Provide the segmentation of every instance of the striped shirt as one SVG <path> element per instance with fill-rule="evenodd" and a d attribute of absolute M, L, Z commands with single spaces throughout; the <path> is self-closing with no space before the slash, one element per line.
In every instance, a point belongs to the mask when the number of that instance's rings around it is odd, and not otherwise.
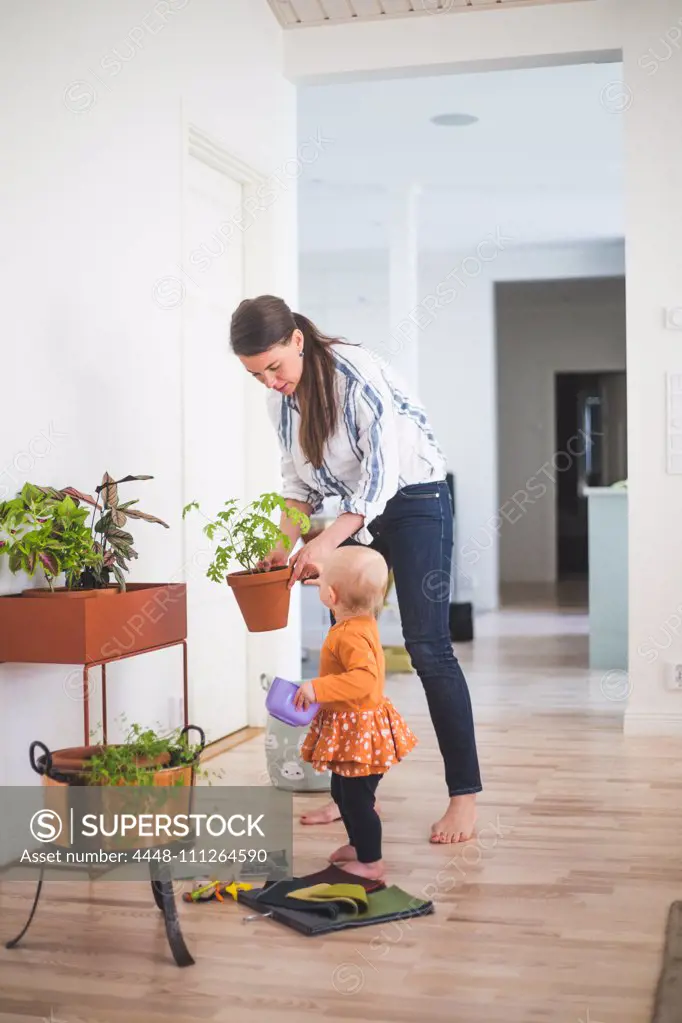
<path fill-rule="evenodd" d="M 372 537 L 365 527 L 382 513 L 387 503 L 404 486 L 446 479 L 446 463 L 422 406 L 409 397 L 391 375 L 385 363 L 367 350 L 355 345 L 331 345 L 336 367 L 336 390 L 339 412 L 336 429 L 325 448 L 323 464 L 318 470 L 305 460 L 299 441 L 300 413 L 296 395 L 283 395 L 273 389 L 268 392 L 268 409 L 281 446 L 282 497 L 311 504 L 313 513 L 320 511 L 325 498 L 339 497 L 339 513 L 354 513 L 364 517 L 364 525 L 355 536 L 362 542 L 370 544 Z"/>

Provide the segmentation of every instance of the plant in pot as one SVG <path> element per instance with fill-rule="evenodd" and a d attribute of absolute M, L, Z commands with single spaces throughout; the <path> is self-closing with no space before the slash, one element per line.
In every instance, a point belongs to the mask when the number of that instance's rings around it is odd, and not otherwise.
<path fill-rule="evenodd" d="M 292 571 L 288 565 L 274 567 L 266 571 L 258 566 L 278 545 L 289 551 L 291 540 L 271 518 L 273 512 L 278 511 L 299 527 L 303 535 L 310 529 L 310 520 L 306 514 L 288 505 L 282 497 L 275 493 L 265 493 L 243 507 L 237 499 L 228 500 L 221 511 L 203 527 L 203 531 L 211 542 L 218 538 L 218 543 L 213 560 L 206 573 L 209 579 L 220 584 L 226 580 L 235 595 L 248 630 L 252 632 L 273 631 L 287 626 L 290 600 L 289 581 Z M 201 511 L 198 502 L 194 501 L 183 508 L 183 520 L 191 510 Z"/>
<path fill-rule="evenodd" d="M 121 716 L 120 723 L 127 729 L 120 743 L 60 749 L 52 752 L 40 741 L 32 743 L 29 754 L 31 765 L 36 772 L 43 777 L 45 784 L 87 786 L 146 786 L 163 787 L 192 785 L 197 775 L 205 774 L 198 765 L 206 742 L 203 730 L 195 726 L 187 726 L 164 733 L 135 723 L 127 727 L 125 716 Z M 195 730 L 199 735 L 198 743 L 190 743 L 188 734 Z M 36 760 L 36 750 L 42 751 Z"/>
<path fill-rule="evenodd" d="M 126 583 L 130 562 L 138 557 L 131 534 L 125 528 L 129 520 L 142 520 L 169 528 L 166 522 L 137 508 L 137 500 L 119 500 L 119 484 L 154 478 L 148 475 L 129 475 L 117 480 L 105 472 L 93 496 L 71 487 L 60 489 L 27 483 L 15 498 L 0 503 L 0 562 L 5 556 L 13 573 L 26 572 L 30 577 L 41 569 L 48 584 L 0 597 L 0 661 L 26 663 L 81 664 L 100 663 L 154 648 L 183 642 L 187 635 L 186 588 L 184 583 Z M 59 575 L 64 575 L 65 585 L 57 585 Z"/>
<path fill-rule="evenodd" d="M 170 817 L 191 812 L 193 787 L 198 777 L 208 775 L 200 763 L 206 740 L 203 730 L 193 725 L 163 733 L 134 723 L 128 727 L 123 714 L 120 719 L 126 730 L 121 743 L 68 748 L 51 751 L 40 741 L 32 742 L 29 751 L 29 760 L 34 771 L 41 776 L 43 785 L 47 787 L 46 807 L 65 820 L 72 802 L 69 791 L 74 788 L 108 789 L 86 804 L 92 809 L 96 806 L 108 824 L 120 812 L 141 814 L 162 813 Z M 128 848 L 168 844 L 139 831 L 133 827 L 129 832 L 117 834 L 114 828 L 103 841 L 106 848 Z M 190 731 L 198 732 L 199 742 L 190 742 Z M 69 846 L 72 840 L 64 834 L 59 844 Z M 124 794 L 121 788 L 134 788 L 134 793 Z M 82 836 L 76 843 L 82 846 Z M 81 797 L 80 808 L 85 805 Z"/>
<path fill-rule="evenodd" d="M 64 572 L 67 591 L 106 590 L 111 586 L 111 573 L 116 578 L 118 592 L 126 591 L 125 572 L 129 572 L 129 562 L 139 556 L 133 547 L 133 536 L 122 528 L 129 519 L 140 519 L 170 528 L 165 521 L 133 507 L 138 499 L 120 503 L 117 485 L 126 482 L 153 479 L 147 475 L 126 477 L 115 481 L 106 471 L 101 483 L 96 489 L 97 498 L 70 487 L 58 489 L 26 483 L 17 497 L 0 505 L 0 554 L 8 558 L 10 570 L 14 573 L 22 571 L 32 577 L 39 568 L 43 569 L 50 593 L 55 591 L 54 580 Z M 80 504 L 90 505 L 93 509 L 90 526 L 86 525 L 90 510 Z"/>
<path fill-rule="evenodd" d="M 101 571 L 102 554 L 96 549 L 90 529 L 86 523 L 89 513 L 70 492 L 50 492 L 27 482 L 15 498 L 0 503 L 0 557 L 7 557 L 10 570 L 13 574 L 23 572 L 32 578 L 38 569 L 42 569 L 50 592 L 54 592 L 56 579 L 64 572 L 67 590 L 75 588 L 85 571 Z"/>
<path fill-rule="evenodd" d="M 126 590 L 125 572 L 129 571 L 129 561 L 139 556 L 133 547 L 133 536 L 123 529 L 129 519 L 142 520 L 169 528 L 168 524 L 159 518 L 133 507 L 139 501 L 135 499 L 120 503 L 118 491 L 118 484 L 154 478 L 148 475 L 129 475 L 115 481 L 106 471 L 101 483 L 95 490 L 102 505 L 84 495 L 82 499 L 91 501 L 94 506 L 92 528 L 98 538 L 94 542 L 96 552 L 101 555 L 101 561 L 94 567 L 87 566 L 79 583 L 82 588 L 104 589 L 110 585 L 110 574 L 113 573 L 121 592 Z M 101 515 L 95 520 L 96 511 L 101 508 Z"/>

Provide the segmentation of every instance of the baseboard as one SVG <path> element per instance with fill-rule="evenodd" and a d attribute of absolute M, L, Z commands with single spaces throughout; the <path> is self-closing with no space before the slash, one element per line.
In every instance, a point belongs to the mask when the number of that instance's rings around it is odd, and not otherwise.
<path fill-rule="evenodd" d="M 682 735 L 682 712 L 674 714 L 668 712 L 644 713 L 626 710 L 623 729 L 624 735 L 635 736 L 647 736 Z"/>
<path fill-rule="evenodd" d="M 201 760 L 202 764 L 217 757 L 234 748 L 264 733 L 264 728 L 246 727 L 234 733 L 217 740 L 207 745 L 202 755 Z"/>

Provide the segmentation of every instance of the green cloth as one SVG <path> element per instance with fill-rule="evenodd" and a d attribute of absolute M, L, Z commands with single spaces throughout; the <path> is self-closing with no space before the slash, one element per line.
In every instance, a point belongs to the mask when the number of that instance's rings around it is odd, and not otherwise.
<path fill-rule="evenodd" d="M 320 883 L 311 886 L 294 890 L 287 893 L 287 898 L 295 901 L 323 903 L 332 902 L 338 905 L 341 910 L 352 915 L 367 911 L 368 905 L 368 894 L 362 885 L 350 883 Z"/>
<path fill-rule="evenodd" d="M 426 915 L 434 912 L 433 902 L 413 896 L 396 886 L 375 890 L 368 892 L 367 907 L 362 913 L 356 910 L 350 912 L 344 903 L 289 899 L 288 892 L 300 891 L 307 879 L 299 878 L 267 885 L 264 889 L 238 893 L 239 902 L 259 912 L 267 910 L 274 919 L 307 936 L 321 935 L 348 928 L 354 928 Z M 331 867 L 335 872 L 334 883 L 346 885 L 345 881 L 336 882 L 339 870 Z M 368 883 L 362 879 L 361 887 L 365 888 Z M 317 883 L 319 875 L 312 875 Z"/>
<path fill-rule="evenodd" d="M 393 885 L 369 894 L 368 899 L 368 908 L 365 918 L 369 920 L 379 917 L 396 918 L 405 913 L 409 913 L 420 910 L 428 905 L 427 901 L 410 895 L 398 886 Z"/>

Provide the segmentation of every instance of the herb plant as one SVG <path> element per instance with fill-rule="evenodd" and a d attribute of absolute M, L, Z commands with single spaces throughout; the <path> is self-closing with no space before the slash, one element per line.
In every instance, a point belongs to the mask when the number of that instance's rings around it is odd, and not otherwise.
<path fill-rule="evenodd" d="M 135 723 L 128 727 L 122 742 L 102 747 L 101 751 L 89 759 L 85 771 L 87 785 L 95 786 L 152 786 L 155 774 L 166 767 L 195 766 L 195 772 L 202 773 L 198 767 L 198 760 L 202 747 L 188 742 L 187 734 L 180 728 L 164 734 Z M 164 753 L 168 755 L 165 762 L 159 765 L 153 762 Z M 125 716 L 119 720 L 125 725 Z"/>
<path fill-rule="evenodd" d="M 310 529 L 310 520 L 306 514 L 295 508 L 290 507 L 282 497 L 275 493 L 265 493 L 241 509 L 236 499 L 228 500 L 220 512 L 202 528 L 209 540 L 219 539 L 214 558 L 206 573 L 212 581 L 222 582 L 237 563 L 246 572 L 255 572 L 259 564 L 280 544 L 288 551 L 292 542 L 273 521 L 271 515 L 277 509 L 299 526 L 303 535 Z M 183 520 L 191 510 L 201 511 L 198 502 L 194 501 L 183 508 Z"/>

